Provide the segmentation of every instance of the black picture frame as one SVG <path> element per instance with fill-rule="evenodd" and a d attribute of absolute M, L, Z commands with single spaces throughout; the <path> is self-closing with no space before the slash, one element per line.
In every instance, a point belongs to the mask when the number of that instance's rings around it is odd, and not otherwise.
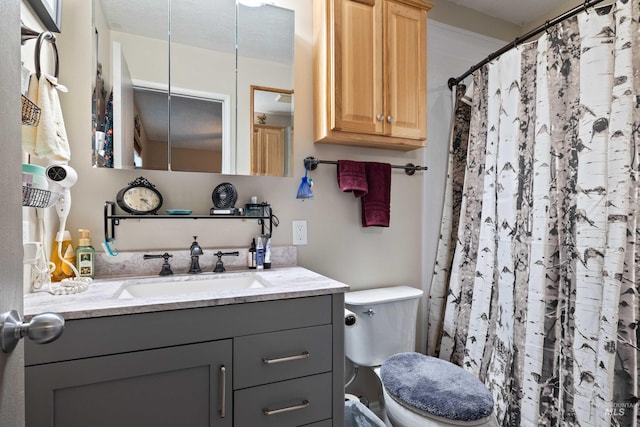
<path fill-rule="evenodd" d="M 59 33 L 61 32 L 62 4 L 62 0 L 27 0 L 27 1 L 47 31 Z"/>

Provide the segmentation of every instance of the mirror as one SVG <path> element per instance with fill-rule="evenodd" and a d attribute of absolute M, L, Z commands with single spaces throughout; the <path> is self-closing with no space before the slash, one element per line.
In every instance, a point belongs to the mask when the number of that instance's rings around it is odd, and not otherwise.
<path fill-rule="evenodd" d="M 261 87 L 252 85 L 250 102 L 251 120 L 251 132 L 252 138 L 250 151 L 251 155 L 251 175 L 262 176 L 288 176 L 290 172 L 293 134 L 293 91 L 280 89 Z"/>
<path fill-rule="evenodd" d="M 293 89 L 294 11 L 272 4 L 252 7 L 241 4 L 244 0 L 175 0 L 155 1 L 152 9 L 146 0 L 93 0 L 94 56 L 95 82 L 93 100 L 93 166 L 97 167 L 222 173 L 252 175 L 251 163 L 253 86 L 276 88 L 284 93 Z M 283 158 L 290 158 L 293 142 L 291 125 L 289 134 Z M 293 174 L 291 166 L 283 162 L 281 177 Z"/>

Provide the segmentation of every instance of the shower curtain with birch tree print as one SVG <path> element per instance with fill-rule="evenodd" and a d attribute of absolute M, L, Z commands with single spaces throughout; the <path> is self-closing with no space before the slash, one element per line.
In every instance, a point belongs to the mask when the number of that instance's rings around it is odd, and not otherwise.
<path fill-rule="evenodd" d="M 640 53 L 639 34 L 640 0 L 618 0 L 615 4 L 584 12 L 548 29 L 538 41 L 515 48 L 475 73 L 468 147 L 457 237 L 454 246 L 442 242 L 431 290 L 428 353 L 457 363 L 481 378 L 494 395 L 496 416 L 501 426 L 638 426 L 640 283 L 640 225 L 639 221 L 640 133 Z M 450 209 L 445 208 L 442 229 L 451 228 Z"/>

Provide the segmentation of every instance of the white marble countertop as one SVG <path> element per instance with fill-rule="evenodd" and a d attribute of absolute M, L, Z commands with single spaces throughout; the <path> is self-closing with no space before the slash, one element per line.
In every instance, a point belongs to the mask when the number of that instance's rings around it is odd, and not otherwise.
<path fill-rule="evenodd" d="M 141 277 L 124 277 L 94 280 L 87 291 L 78 294 L 64 295 L 52 295 L 45 291 L 26 294 L 24 298 L 24 315 L 26 319 L 43 312 L 55 312 L 61 314 L 66 320 L 180 309 L 295 298 L 347 292 L 349 286 L 304 268 L 297 267 L 281 267 L 259 271 L 252 271 L 264 282 L 264 287 L 218 291 L 185 295 L 159 296 L 140 298 L 117 299 L 124 285 L 140 281 Z M 249 273 L 249 270 L 223 273 L 206 273 L 194 275 L 156 276 L 157 281 L 172 280 L 197 280 L 235 275 L 239 273 Z"/>

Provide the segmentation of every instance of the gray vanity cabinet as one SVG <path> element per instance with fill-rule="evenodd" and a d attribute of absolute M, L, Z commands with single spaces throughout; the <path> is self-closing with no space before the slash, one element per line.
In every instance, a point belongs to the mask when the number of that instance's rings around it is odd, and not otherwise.
<path fill-rule="evenodd" d="M 25 342 L 26 412 L 26 427 L 125 426 L 254 427 L 343 426 L 344 399 L 343 293 L 302 298 L 69 320 L 60 339 L 45 346 Z"/>

